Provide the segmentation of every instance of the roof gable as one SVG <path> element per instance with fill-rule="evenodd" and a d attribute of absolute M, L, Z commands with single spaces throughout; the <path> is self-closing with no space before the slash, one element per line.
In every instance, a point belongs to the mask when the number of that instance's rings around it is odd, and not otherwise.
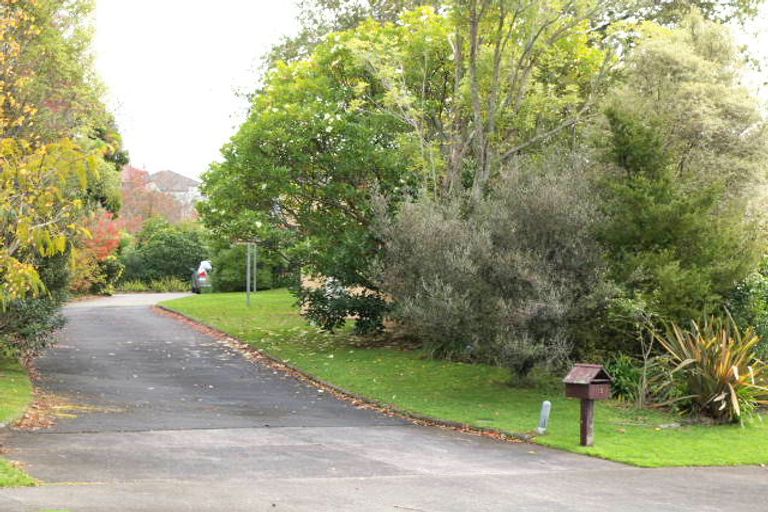
<path fill-rule="evenodd" d="M 150 175 L 150 182 L 155 184 L 155 185 L 160 191 L 167 192 L 187 192 L 190 188 L 194 188 L 200 185 L 199 181 L 169 170 L 163 170 Z"/>
<path fill-rule="evenodd" d="M 575 364 L 563 381 L 564 383 L 571 384 L 588 384 L 595 381 L 612 381 L 611 377 L 603 367 L 602 365 L 592 364 Z"/>

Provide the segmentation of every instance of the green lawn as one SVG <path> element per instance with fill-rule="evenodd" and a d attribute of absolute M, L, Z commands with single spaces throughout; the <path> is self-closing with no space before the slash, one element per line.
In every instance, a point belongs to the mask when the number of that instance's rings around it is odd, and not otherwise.
<path fill-rule="evenodd" d="M 244 294 L 211 294 L 168 301 L 164 305 L 229 333 L 320 378 L 352 391 L 408 411 L 483 427 L 491 427 L 514 433 L 530 433 L 537 425 L 541 402 L 546 399 L 553 402 L 550 433 L 535 440 L 540 444 L 642 466 L 727 465 L 768 463 L 768 424 L 756 419 L 744 428 L 737 426 L 688 426 L 676 429 L 658 428 L 681 420 L 675 416 L 654 411 L 632 409 L 613 402 L 598 404 L 596 428 L 596 447 L 579 448 L 579 401 L 564 398 L 561 386 L 557 383 L 543 389 L 512 388 L 508 383 L 507 372 L 499 368 L 429 360 L 417 352 L 386 348 L 360 348 L 349 334 L 328 335 L 308 326 L 296 312 L 293 298 L 284 290 L 258 292 L 253 298 L 250 309 L 246 307 Z"/>
<path fill-rule="evenodd" d="M 0 358 L 0 423 L 6 424 L 20 418 L 32 400 L 32 385 L 27 373 L 18 363 Z M 11 464 L 7 460 L 0 458 L 0 487 L 34 485 L 36 481 L 22 471 Z"/>

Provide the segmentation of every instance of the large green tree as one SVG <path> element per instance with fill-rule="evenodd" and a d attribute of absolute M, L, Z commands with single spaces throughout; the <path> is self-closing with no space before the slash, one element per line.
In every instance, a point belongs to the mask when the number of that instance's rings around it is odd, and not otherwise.
<path fill-rule="evenodd" d="M 376 290 L 371 264 L 380 244 L 370 227 L 374 220 L 373 197 L 383 197 L 391 212 L 402 199 L 425 191 L 435 197 L 471 189 L 478 198 L 484 195 L 500 168 L 526 152 L 537 152 L 544 143 L 561 137 L 589 112 L 610 59 L 608 53 L 589 35 L 590 17 L 603 10 L 597 3 L 529 2 L 487 2 L 459 3 L 450 12 L 437 12 L 429 6 L 404 13 L 397 23 L 368 20 L 355 29 L 329 35 L 305 60 L 277 64 L 253 99 L 251 115 L 223 151 L 224 163 L 214 165 L 204 177 L 204 191 L 210 200 L 201 208 L 207 226 L 237 239 L 284 236 L 309 272 L 336 279 L 344 286 Z"/>
<path fill-rule="evenodd" d="M 285 38 L 278 44 L 273 47 L 266 60 L 267 66 L 272 67 L 281 61 L 290 62 L 309 57 L 314 48 L 323 41 L 324 37 L 329 33 L 353 29 L 369 18 L 381 22 L 396 22 L 403 12 L 424 5 L 430 5 L 438 9 L 442 1 L 416 0 L 301 0 L 297 2 L 299 10 L 298 20 L 300 29 L 295 36 Z"/>
<path fill-rule="evenodd" d="M 404 193 L 413 180 L 398 153 L 401 136 L 408 129 L 404 123 L 387 113 L 377 111 L 376 102 L 386 92 L 365 67 L 355 61 L 346 43 L 357 35 L 352 32 L 335 37 L 317 48 L 311 59 L 280 65 L 268 75 L 264 89 L 254 98 L 249 118 L 222 151 L 225 162 L 213 165 L 203 178 L 203 191 L 209 199 L 201 208 L 205 224 L 216 233 L 241 240 L 275 238 L 297 241 L 293 246 L 312 271 L 336 277 L 346 284 L 372 284 L 366 279 L 364 263 L 375 246 L 368 229 L 372 218 L 370 197 L 377 188 L 387 194 Z"/>
<path fill-rule="evenodd" d="M 753 269 L 765 246 L 760 226 L 762 206 L 754 204 L 768 172 L 768 150 L 765 120 L 756 99 L 739 84 L 741 59 L 727 29 L 694 13 L 685 18 L 677 30 L 650 24 L 642 26 L 640 40 L 622 70 L 622 84 L 614 89 L 605 102 L 604 130 L 597 132 L 598 147 L 606 143 L 608 165 L 601 180 L 608 220 L 601 233 L 611 259 L 612 277 L 622 288 L 630 316 L 638 314 L 683 322 L 722 305 L 725 297 Z"/>

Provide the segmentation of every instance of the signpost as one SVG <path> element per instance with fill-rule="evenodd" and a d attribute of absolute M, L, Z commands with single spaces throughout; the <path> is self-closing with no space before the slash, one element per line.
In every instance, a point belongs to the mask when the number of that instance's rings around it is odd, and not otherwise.
<path fill-rule="evenodd" d="M 251 302 L 251 292 L 257 292 L 257 268 L 258 248 L 256 244 L 252 242 L 249 242 L 245 244 L 247 248 L 246 255 L 246 303 L 250 308 Z"/>
<path fill-rule="evenodd" d="M 251 289 L 251 244 L 247 242 L 246 247 L 247 248 L 246 255 L 246 304 L 250 307 L 251 303 L 250 299 Z"/>

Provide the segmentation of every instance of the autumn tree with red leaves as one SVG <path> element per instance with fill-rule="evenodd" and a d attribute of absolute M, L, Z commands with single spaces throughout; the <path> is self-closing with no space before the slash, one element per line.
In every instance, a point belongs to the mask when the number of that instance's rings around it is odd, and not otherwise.
<path fill-rule="evenodd" d="M 120 245 L 121 236 L 121 232 L 125 223 L 122 219 L 115 219 L 113 213 L 106 211 L 100 211 L 91 217 L 88 221 L 86 226 L 91 236 L 86 239 L 83 244 L 86 249 L 92 252 L 98 261 L 103 261 L 114 254 Z"/>
<path fill-rule="evenodd" d="M 123 273 L 123 266 L 116 257 L 116 253 L 121 243 L 121 234 L 125 224 L 122 219 L 116 219 L 113 213 L 105 210 L 100 210 L 83 219 L 82 223 L 88 234 L 71 250 L 71 290 L 77 293 L 110 293 Z"/>

